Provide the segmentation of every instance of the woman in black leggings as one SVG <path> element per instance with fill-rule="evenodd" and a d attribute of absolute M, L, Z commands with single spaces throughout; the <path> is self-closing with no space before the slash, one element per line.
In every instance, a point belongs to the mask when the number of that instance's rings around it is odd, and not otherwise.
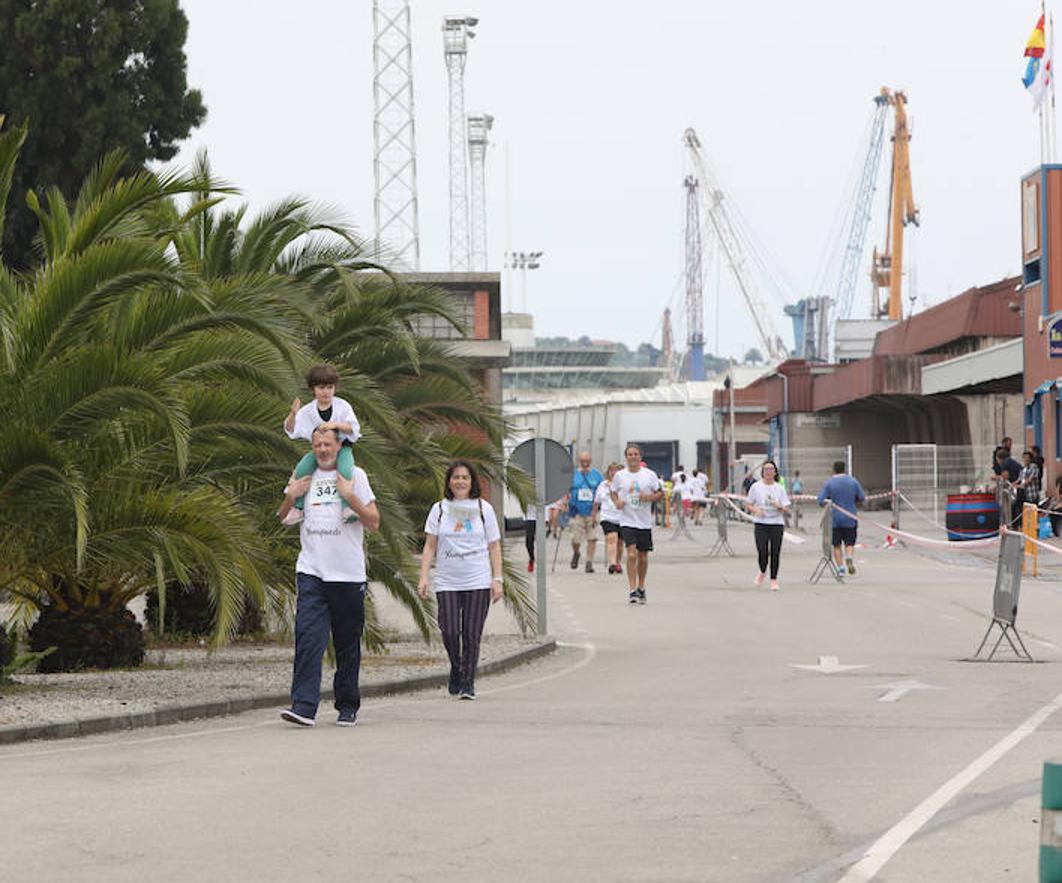
<path fill-rule="evenodd" d="M 784 487 L 777 482 L 778 470 L 773 460 L 767 460 L 761 467 L 761 479 L 750 487 L 747 497 L 748 507 L 753 516 L 755 536 L 758 555 L 759 572 L 755 579 L 755 585 L 762 585 L 769 565 L 770 569 L 770 590 L 779 590 L 778 575 L 781 548 L 784 531 L 784 517 L 789 512 L 790 502 Z"/>

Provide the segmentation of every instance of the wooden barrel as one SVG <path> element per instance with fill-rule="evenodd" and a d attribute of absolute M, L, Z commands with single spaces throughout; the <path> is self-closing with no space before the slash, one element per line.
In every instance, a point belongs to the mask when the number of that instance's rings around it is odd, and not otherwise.
<path fill-rule="evenodd" d="M 947 539 L 953 541 L 963 541 L 989 538 L 998 535 L 1000 517 L 999 506 L 994 494 L 988 493 L 953 494 L 947 497 L 945 526 L 947 530 Z"/>

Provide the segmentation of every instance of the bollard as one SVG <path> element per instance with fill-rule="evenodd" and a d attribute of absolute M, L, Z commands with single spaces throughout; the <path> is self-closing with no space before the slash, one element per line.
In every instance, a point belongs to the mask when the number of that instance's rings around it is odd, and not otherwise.
<path fill-rule="evenodd" d="M 1062 883 L 1062 758 L 1044 761 L 1042 781 L 1041 833 L 1039 863 L 1039 883 Z"/>
<path fill-rule="evenodd" d="M 1038 507 L 1033 503 L 1023 503 L 1022 531 L 1029 539 L 1037 539 L 1039 519 Z M 1025 549 L 1026 561 L 1031 555 L 1032 563 L 1032 576 L 1036 577 L 1038 573 L 1038 548 L 1035 543 L 1028 540 L 1025 543 Z M 1025 573 L 1025 565 L 1023 561 L 1023 576 Z"/>

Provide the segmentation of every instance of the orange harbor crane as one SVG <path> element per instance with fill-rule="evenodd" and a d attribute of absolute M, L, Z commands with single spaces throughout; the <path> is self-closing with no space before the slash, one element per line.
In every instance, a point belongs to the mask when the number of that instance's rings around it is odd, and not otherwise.
<path fill-rule="evenodd" d="M 904 230 L 908 224 L 919 225 L 919 212 L 914 201 L 909 148 L 911 134 L 906 111 L 907 98 L 904 92 L 882 88 L 882 97 L 893 107 L 895 118 L 887 232 L 884 252 L 874 251 L 871 275 L 875 288 L 875 318 L 902 319 L 902 297 Z M 883 306 L 882 299 L 885 288 L 889 291 Z"/>

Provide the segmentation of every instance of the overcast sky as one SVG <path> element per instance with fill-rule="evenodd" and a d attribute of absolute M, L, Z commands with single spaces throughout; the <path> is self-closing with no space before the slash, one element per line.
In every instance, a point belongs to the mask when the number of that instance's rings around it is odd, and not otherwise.
<path fill-rule="evenodd" d="M 466 72 L 467 111 L 484 110 L 496 118 L 487 162 L 491 269 L 501 270 L 505 248 L 504 150 L 510 154 L 513 249 L 545 251 L 542 268 L 529 275 L 529 310 L 536 315 L 536 333 L 659 342 L 660 314 L 671 303 L 683 339 L 684 129 L 695 127 L 731 201 L 772 256 L 774 274 L 788 281 L 790 301 L 807 294 L 839 236 L 830 234 L 855 163 L 860 164 L 874 96 L 883 85 L 906 90 L 913 123 L 912 170 L 922 224 L 912 249 L 919 306 L 1019 271 L 1019 177 L 1039 162 L 1035 117 L 1020 81 L 1025 43 L 1038 14 L 1038 4 L 1024 0 L 953 3 L 895 0 L 888 4 L 787 0 L 664 0 L 650 5 L 608 0 L 443 3 L 412 0 L 422 270 L 448 270 L 448 176 L 446 80 L 439 25 L 446 12 L 480 17 Z M 368 236 L 372 236 L 372 0 L 181 0 L 191 25 L 187 47 L 189 83 L 203 91 L 210 116 L 186 143 L 181 162 L 206 145 L 218 174 L 239 186 L 254 209 L 295 192 L 338 207 Z M 734 286 L 724 279 L 718 327 L 714 271 L 706 282 L 705 333 L 708 350 L 739 357 L 758 340 Z M 864 263 L 884 234 L 885 163 Z M 772 299 L 771 321 L 791 346 L 791 327 Z M 870 283 L 861 279 L 855 316 L 869 313 Z"/>

